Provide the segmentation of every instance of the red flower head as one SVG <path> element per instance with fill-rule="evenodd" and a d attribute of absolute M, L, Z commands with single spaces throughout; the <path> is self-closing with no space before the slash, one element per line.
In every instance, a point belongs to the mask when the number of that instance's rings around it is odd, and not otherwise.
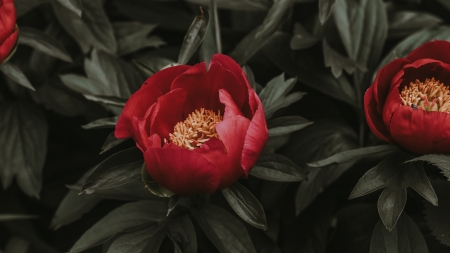
<path fill-rule="evenodd" d="M 18 35 L 18 31 L 16 28 L 16 12 L 14 4 L 14 0 L 0 0 L 0 64 L 4 62 L 8 57 L 14 48 L 17 41 Z"/>
<path fill-rule="evenodd" d="M 218 189 L 223 189 L 228 187 L 241 177 L 247 177 L 263 149 L 268 139 L 268 132 L 262 104 L 248 82 L 245 74 L 238 64 L 227 56 L 216 53 L 211 60 L 208 72 L 204 62 L 193 66 L 181 65 L 164 69 L 148 78 L 139 90 L 130 97 L 117 123 L 115 135 L 118 139 L 132 137 L 143 152 L 147 171 L 156 182 L 180 196 L 187 196 L 197 193 L 212 193 Z"/>
<path fill-rule="evenodd" d="M 365 93 L 364 104 L 367 121 L 372 131 L 378 138 L 391 143 L 397 143 L 410 151 L 418 154 L 439 153 L 450 153 L 450 42 L 442 41 L 433 41 L 425 44 L 415 50 L 405 58 L 396 59 L 380 70 L 373 84 Z"/>

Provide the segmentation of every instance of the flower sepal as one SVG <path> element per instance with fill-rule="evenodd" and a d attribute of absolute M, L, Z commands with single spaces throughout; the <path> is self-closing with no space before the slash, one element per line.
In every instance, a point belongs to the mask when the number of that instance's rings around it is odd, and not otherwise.
<path fill-rule="evenodd" d="M 144 162 L 141 171 L 141 178 L 144 184 L 146 189 L 150 191 L 153 194 L 159 197 L 171 197 L 175 195 L 173 192 L 165 188 L 157 183 L 147 172 L 145 163 Z"/>

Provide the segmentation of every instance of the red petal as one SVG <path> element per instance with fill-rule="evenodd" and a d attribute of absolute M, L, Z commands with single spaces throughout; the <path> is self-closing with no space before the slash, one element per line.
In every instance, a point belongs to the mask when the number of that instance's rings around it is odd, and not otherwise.
<path fill-rule="evenodd" d="M 16 25 L 16 12 L 15 8 L 14 3 L 13 1 L 3 1 L 3 4 L 0 9 L 0 47 L 3 47 L 3 45 L 8 38 L 10 38 L 13 33 L 16 33 L 14 41 L 12 44 L 15 44 L 15 42 L 17 38 L 17 32 L 15 27 Z M 2 61 L 1 59 L 0 62 Z"/>
<path fill-rule="evenodd" d="M 184 115 L 185 117 L 196 109 L 205 108 L 216 112 L 219 110 L 223 112 L 224 107 L 219 98 L 219 89 L 226 89 L 233 98 L 239 108 L 241 109 L 246 99 L 245 87 L 242 87 L 234 74 L 227 70 L 217 63 L 212 63 L 208 72 L 207 73 L 205 63 L 197 64 L 174 80 L 171 89 L 182 88 L 187 91 L 187 102 L 184 109 Z"/>
<path fill-rule="evenodd" d="M 157 99 L 159 100 L 155 103 L 155 107 L 150 114 L 146 119 L 146 129 L 150 129 L 150 135 L 157 134 L 164 139 L 169 139 L 169 134 L 173 132 L 175 125 L 183 119 L 182 116 L 183 108 L 186 101 L 186 91 L 183 89 L 175 89 Z"/>
<path fill-rule="evenodd" d="M 0 44 L 0 64 L 3 63 L 6 58 L 8 58 L 8 57 L 13 50 L 16 44 L 18 37 L 18 32 L 17 30 L 11 34 L 4 42 L 3 44 Z"/>
<path fill-rule="evenodd" d="M 229 118 L 237 116 L 243 116 L 243 115 L 239 108 L 238 108 L 230 94 L 226 91 L 227 90 L 222 89 L 220 90 L 219 91 L 219 96 L 220 102 L 224 104 L 225 106 L 225 111 L 223 116 L 223 120 L 229 119 Z"/>
<path fill-rule="evenodd" d="M 195 152 L 184 149 L 172 144 L 168 144 L 161 148 L 148 148 L 144 154 L 147 171 L 156 182 L 180 196 L 189 196 L 198 193 L 214 193 L 220 182 L 220 174 L 216 166 L 209 162 L 201 155 Z"/>
<path fill-rule="evenodd" d="M 137 117 L 133 117 L 131 126 L 133 133 L 133 138 L 136 142 L 136 146 L 144 153 L 147 148 L 146 139 L 149 137 L 148 133 L 146 132 L 144 127 L 145 123 L 142 119 L 138 119 Z"/>
<path fill-rule="evenodd" d="M 257 99 L 259 105 L 251 122 L 247 131 L 244 144 L 244 148 L 242 152 L 242 159 L 241 164 L 247 176 L 255 164 L 268 141 L 268 132 L 267 125 L 261 101 Z"/>
<path fill-rule="evenodd" d="M 214 63 L 219 63 L 223 68 L 227 69 L 236 76 L 239 81 L 241 86 L 246 86 L 246 95 L 248 103 L 249 104 L 245 103 L 242 109 L 246 117 L 251 118 L 254 114 L 256 110 L 257 104 L 254 99 L 255 94 L 252 87 L 251 87 L 249 82 L 245 73 L 238 63 L 230 57 L 226 55 L 220 54 L 214 54 L 211 60 L 210 66 Z"/>
<path fill-rule="evenodd" d="M 440 153 L 450 153 L 450 115 L 443 112 L 428 112 L 421 109 L 415 110 L 409 106 L 400 106 L 400 108 L 393 114 L 390 131 L 392 138 L 399 144 L 412 152 L 419 154 Z"/>
<path fill-rule="evenodd" d="M 398 59 L 394 60 L 384 67 L 379 71 L 375 80 L 373 84 L 373 96 L 375 100 L 376 108 L 379 114 L 382 114 L 384 105 L 389 92 L 391 87 L 393 77 L 401 70 L 404 65 L 411 62 L 407 59 L 401 58 L 403 59 Z"/>
<path fill-rule="evenodd" d="M 450 42 L 445 41 L 441 41 L 435 40 L 436 41 L 426 43 L 416 49 L 406 57 L 412 61 L 415 61 L 420 59 L 427 58 L 433 59 L 441 61 L 445 63 L 450 63 Z"/>
<path fill-rule="evenodd" d="M 116 138 L 130 138 L 133 134 L 130 126 L 132 117 L 136 116 L 139 118 L 143 117 L 148 110 L 157 100 L 161 96 L 169 91 L 172 83 L 175 78 L 190 68 L 190 66 L 184 65 L 180 65 L 164 69 L 154 74 L 146 80 L 139 90 L 130 96 L 118 121 L 116 126 L 115 135 Z"/>
<path fill-rule="evenodd" d="M 383 122 L 381 115 L 377 110 L 377 105 L 373 95 L 374 86 L 371 86 L 366 92 L 364 98 L 364 108 L 367 122 L 369 127 L 376 136 L 380 139 L 387 142 L 393 142 L 387 129 Z"/>
<path fill-rule="evenodd" d="M 145 81 L 143 85 L 150 84 L 152 84 L 159 88 L 163 94 L 165 94 L 169 92 L 173 81 L 177 77 L 191 68 L 191 66 L 187 65 L 176 65 L 178 66 L 169 67 L 157 72 L 151 76 Z"/>
<path fill-rule="evenodd" d="M 238 179 L 246 174 L 241 165 L 241 157 L 244 146 L 245 137 L 247 133 L 250 124 L 250 120 L 242 116 L 234 116 L 216 124 L 216 129 L 223 144 L 222 150 L 226 150 L 226 162 L 218 161 L 218 167 L 221 172 L 221 181 L 219 189 L 223 189 L 233 184 Z M 204 157 L 213 163 L 217 156 L 217 153 L 209 153 L 204 150 L 210 145 L 212 146 L 216 142 L 208 143 L 212 140 L 207 141 L 197 152 L 201 152 Z M 210 148 L 219 150 L 219 144 Z M 203 146 L 208 144 L 209 145 L 202 150 Z"/>

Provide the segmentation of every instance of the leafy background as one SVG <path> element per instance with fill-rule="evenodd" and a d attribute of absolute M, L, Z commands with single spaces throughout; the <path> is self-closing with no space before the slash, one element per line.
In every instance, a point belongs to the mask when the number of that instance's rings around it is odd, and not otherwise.
<path fill-rule="evenodd" d="M 167 252 L 344 252 L 349 253 L 374 252 L 448 252 L 450 244 L 450 186 L 446 178 L 434 166 L 426 164 L 417 177 L 429 179 L 436 195 L 423 193 L 430 185 L 418 186 L 410 182 L 397 192 L 407 205 L 390 233 L 383 211 L 377 210 L 380 193 L 397 190 L 389 184 L 368 189 L 354 186 L 371 186 L 357 182 L 365 173 L 387 157 L 389 149 L 371 150 L 366 158 L 342 163 L 329 163 L 324 167 L 311 163 L 344 151 L 383 144 L 372 135 L 366 125 L 361 105 L 363 95 L 378 69 L 392 59 L 404 56 L 423 43 L 435 39 L 450 40 L 450 5 L 447 0 L 215 0 L 16 0 L 20 37 L 15 55 L 0 68 L 0 175 L 3 189 L 0 193 L 0 252 L 79 252 Z M 154 197 L 140 183 L 140 157 L 133 148 L 133 141 L 116 141 L 111 134 L 125 101 L 152 72 L 175 63 L 194 63 L 205 60 L 218 50 L 229 55 L 242 65 L 264 105 L 270 131 L 270 141 L 248 180 L 242 180 L 222 193 L 215 193 L 209 200 L 202 196 L 186 199 Z M 436 196 L 440 198 L 438 207 L 431 205 Z M 117 179 L 111 183 L 103 180 L 106 176 Z M 201 14 L 199 6 L 204 7 L 203 18 L 195 18 Z M 168 205 L 174 209 L 166 219 Z M 94 167 L 102 176 L 90 173 Z M 110 170 L 114 165 L 121 170 Z"/>

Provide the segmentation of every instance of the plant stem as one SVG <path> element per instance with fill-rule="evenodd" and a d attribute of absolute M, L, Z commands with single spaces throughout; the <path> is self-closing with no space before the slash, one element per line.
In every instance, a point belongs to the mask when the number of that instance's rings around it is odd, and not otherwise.
<path fill-rule="evenodd" d="M 216 0 L 211 0 L 211 7 L 213 15 L 214 28 L 215 32 L 215 36 L 217 52 L 220 53 L 222 53 L 221 33 L 220 31 L 219 20 L 218 15 L 217 4 Z"/>

